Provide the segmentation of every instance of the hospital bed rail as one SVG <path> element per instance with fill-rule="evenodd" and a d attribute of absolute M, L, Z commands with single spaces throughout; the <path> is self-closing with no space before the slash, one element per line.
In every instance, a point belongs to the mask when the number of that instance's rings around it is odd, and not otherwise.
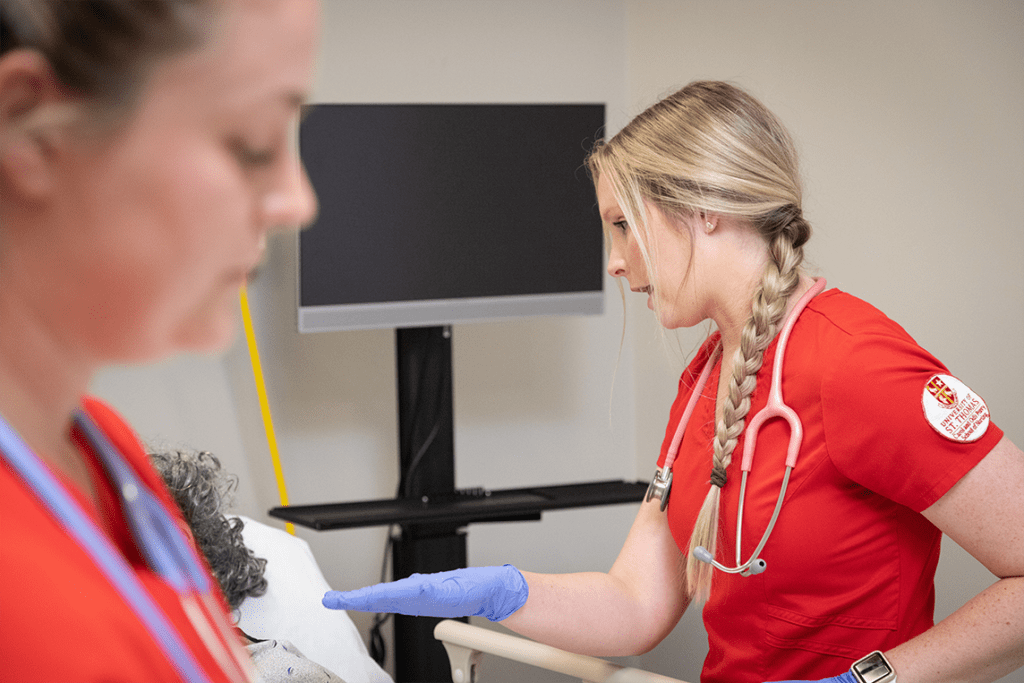
<path fill-rule="evenodd" d="M 588 683 L 685 683 L 677 679 L 615 664 L 602 659 L 572 653 L 518 636 L 488 629 L 453 620 L 444 620 L 435 625 L 434 636 L 445 646 L 451 666 L 453 683 L 479 683 L 479 665 L 484 654 L 497 656 L 576 678 Z"/>

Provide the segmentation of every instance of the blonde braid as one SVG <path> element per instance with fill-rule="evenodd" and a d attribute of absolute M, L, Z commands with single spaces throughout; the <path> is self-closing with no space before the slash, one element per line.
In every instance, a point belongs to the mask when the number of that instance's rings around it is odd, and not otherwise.
<path fill-rule="evenodd" d="M 708 599 L 714 571 L 712 565 L 697 560 L 692 552 L 701 545 L 715 558 L 717 543 L 721 488 L 726 482 L 726 473 L 739 437 L 743 432 L 753 393 L 765 351 L 780 329 L 789 298 L 799 283 L 799 266 L 803 259 L 802 247 L 794 246 L 793 238 L 802 232 L 801 227 L 787 225 L 776 233 L 769 245 L 770 259 L 752 301 L 752 314 L 742 329 L 740 346 L 735 355 L 728 388 L 716 426 L 711 484 L 701 508 L 690 541 L 686 567 L 687 585 L 692 600 L 701 603 Z M 793 222 L 804 223 L 798 213 Z"/>
<path fill-rule="evenodd" d="M 705 601 L 710 592 L 712 566 L 696 560 L 691 551 L 702 545 L 714 556 L 719 520 L 720 486 L 724 486 L 733 451 L 743 429 L 765 350 L 778 332 L 790 296 L 797 287 L 804 246 L 811 233 L 801 214 L 801 192 L 796 151 L 785 127 L 759 100 L 732 84 L 715 81 L 696 81 L 649 107 L 608 141 L 595 147 L 587 162 L 593 177 L 608 176 L 616 198 L 635 237 L 650 281 L 657 281 L 659 263 L 653 221 L 649 220 L 648 207 L 655 207 L 667 216 L 678 218 L 682 229 L 690 229 L 692 219 L 713 211 L 746 220 L 768 246 L 769 260 L 751 304 L 751 316 L 744 326 L 716 429 L 711 484 L 695 525 L 686 564 L 687 589 L 693 600 Z M 662 293 L 654 290 L 654 310 L 660 313 Z M 690 239 L 690 262 L 682 280 L 690 279 L 693 253 Z"/>

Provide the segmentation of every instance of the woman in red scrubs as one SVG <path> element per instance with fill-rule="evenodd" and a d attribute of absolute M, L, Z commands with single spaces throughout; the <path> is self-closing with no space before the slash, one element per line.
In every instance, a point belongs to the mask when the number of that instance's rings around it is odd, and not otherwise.
<path fill-rule="evenodd" d="M 310 221 L 316 202 L 299 163 L 293 137 L 300 105 L 309 88 L 316 47 L 318 9 L 315 0 L 0 0 L 0 455 L 0 679 L 23 681 L 241 681 L 250 675 L 244 653 L 226 633 L 224 604 L 208 592 L 208 572 L 195 570 L 194 555 L 167 523 L 175 508 L 128 426 L 110 409 L 86 396 L 91 377 L 102 366 L 158 359 L 178 351 L 206 351 L 226 346 L 234 331 L 239 288 L 263 256 L 266 234 Z"/>

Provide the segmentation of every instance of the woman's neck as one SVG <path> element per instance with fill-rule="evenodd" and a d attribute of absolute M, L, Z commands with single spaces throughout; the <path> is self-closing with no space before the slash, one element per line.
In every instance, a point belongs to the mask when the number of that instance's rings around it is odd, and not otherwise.
<path fill-rule="evenodd" d="M 85 364 L 76 361 L 59 342 L 19 301 L 3 295 L 0 287 L 0 371 L 0 413 L 39 458 L 67 476 L 89 495 L 93 494 L 93 485 L 83 456 L 71 439 L 72 416 L 89 384 L 91 372 Z"/>
<path fill-rule="evenodd" d="M 750 316 L 748 304 L 743 315 L 734 315 L 725 323 L 725 327 L 716 320 L 716 324 L 721 334 L 722 355 L 717 396 L 717 405 L 721 405 L 727 392 L 736 353 L 740 346 L 742 330 Z M 788 319 L 800 298 L 814 285 L 815 280 L 806 274 L 801 273 L 796 287 L 789 297 L 783 317 L 780 321 L 776 335 L 781 331 L 784 321 Z M 748 300 L 754 295 L 752 291 Z"/>
<path fill-rule="evenodd" d="M 750 290 L 746 297 L 738 298 L 738 300 L 746 302 L 714 320 L 720 333 L 723 352 L 723 360 L 731 364 L 732 358 L 740 346 L 743 329 L 751 316 L 750 305 L 756 286 Z M 783 317 L 779 322 L 779 329 L 776 334 L 781 330 L 782 325 L 792 312 L 801 296 L 814 285 L 815 279 L 801 272 L 796 288 L 789 296 Z"/>

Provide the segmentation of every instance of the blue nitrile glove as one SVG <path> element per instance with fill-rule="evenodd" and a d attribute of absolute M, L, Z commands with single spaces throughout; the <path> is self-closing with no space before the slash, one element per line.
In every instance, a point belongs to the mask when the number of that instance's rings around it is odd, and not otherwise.
<path fill-rule="evenodd" d="M 782 681 L 777 683 L 857 683 L 856 679 L 851 671 L 847 671 L 837 676 L 824 679 L 820 679 L 820 681 L 797 681 L 793 680 L 789 681 Z"/>
<path fill-rule="evenodd" d="M 352 591 L 328 591 L 321 602 L 328 608 L 377 613 L 396 613 L 415 616 L 445 617 L 482 616 L 492 621 L 504 620 L 525 604 L 528 597 L 528 585 L 519 570 L 509 564 L 500 566 L 466 568 L 430 574 L 417 574 L 389 583 L 378 584 Z"/>

